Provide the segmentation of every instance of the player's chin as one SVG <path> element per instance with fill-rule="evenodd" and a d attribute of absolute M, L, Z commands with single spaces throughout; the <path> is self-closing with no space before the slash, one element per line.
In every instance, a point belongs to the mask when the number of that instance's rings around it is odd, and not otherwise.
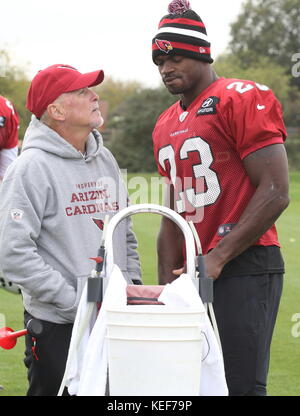
<path fill-rule="evenodd" d="M 169 92 L 173 95 L 178 95 L 183 93 L 183 89 L 181 87 L 173 85 L 165 84 L 165 85 Z"/>
<path fill-rule="evenodd" d="M 169 81 L 165 81 L 164 83 L 169 92 L 174 95 L 181 94 L 182 94 L 183 90 L 184 89 L 182 84 L 179 79 L 176 78 L 176 79 Z"/>

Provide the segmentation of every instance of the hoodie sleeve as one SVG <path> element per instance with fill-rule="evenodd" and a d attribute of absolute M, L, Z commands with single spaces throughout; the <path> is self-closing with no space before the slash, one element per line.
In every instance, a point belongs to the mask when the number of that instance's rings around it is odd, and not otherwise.
<path fill-rule="evenodd" d="M 57 307 L 63 309 L 71 307 L 74 303 L 76 298 L 76 290 L 68 284 L 61 274 L 48 265 L 39 254 L 37 244 L 42 226 L 46 208 L 49 190 L 37 186 L 26 178 L 26 173 L 14 168 L 14 164 L 9 167 L 9 171 L 1 186 L 0 199 L 0 264 L 4 274 L 7 279 L 20 286 L 23 291 L 43 303 L 51 303 Z"/>

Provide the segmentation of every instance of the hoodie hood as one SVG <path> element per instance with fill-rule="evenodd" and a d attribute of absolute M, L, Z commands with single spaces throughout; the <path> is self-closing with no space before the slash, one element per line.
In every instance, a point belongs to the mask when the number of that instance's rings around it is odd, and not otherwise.
<path fill-rule="evenodd" d="M 26 131 L 23 142 L 22 153 L 29 149 L 38 149 L 58 156 L 59 157 L 67 159 L 82 159 L 83 157 L 81 153 L 73 146 L 52 129 L 40 121 L 33 115 L 31 121 Z M 86 145 L 86 152 L 85 161 L 89 162 L 99 154 L 103 148 L 103 140 L 101 135 L 97 130 L 93 130 L 89 135 Z"/>

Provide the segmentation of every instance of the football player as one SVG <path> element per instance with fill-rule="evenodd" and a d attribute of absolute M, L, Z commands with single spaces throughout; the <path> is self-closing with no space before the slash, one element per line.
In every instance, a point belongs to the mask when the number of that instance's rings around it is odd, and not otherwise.
<path fill-rule="evenodd" d="M 154 151 L 159 173 L 166 178 L 168 192 L 166 194 L 169 205 L 186 219 L 193 222 L 202 243 L 207 275 L 214 280 L 214 307 L 222 344 L 226 377 L 230 395 L 266 395 L 266 388 L 271 340 L 282 291 L 284 264 L 274 223 L 289 204 L 288 187 L 288 165 L 284 143 L 286 135 L 281 106 L 269 87 L 246 80 L 220 78 L 212 68 L 211 47 L 204 23 L 186 0 L 174 0 L 169 6 L 169 14 L 161 19 L 157 33 L 152 42 L 152 55 L 165 85 L 171 94 L 178 94 L 181 98 L 158 118 L 153 134 Z M 173 222 L 163 217 L 158 240 L 159 277 L 161 285 L 169 282 L 182 272 L 184 261 L 183 237 Z"/>
<path fill-rule="evenodd" d="M 19 116 L 15 108 L 11 102 L 4 97 L 0 96 L 0 183 L 2 180 L 5 172 L 10 163 L 17 157 L 18 153 L 18 138 L 19 120 Z"/>
<path fill-rule="evenodd" d="M 0 96 L 0 185 L 3 178 L 6 170 L 10 163 L 17 157 L 18 153 L 18 138 L 19 120 L 19 116 L 15 108 L 11 102 L 4 97 Z M 10 292 L 19 294 L 20 290 L 17 285 L 16 285 L 11 282 L 7 281 L 3 275 L 0 268 L 0 288 L 4 288 Z"/>

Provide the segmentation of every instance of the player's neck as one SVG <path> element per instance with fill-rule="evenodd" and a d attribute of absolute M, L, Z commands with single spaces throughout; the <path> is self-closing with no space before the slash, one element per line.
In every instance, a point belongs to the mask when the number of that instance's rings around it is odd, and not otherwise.
<path fill-rule="evenodd" d="M 210 67 L 209 69 L 204 75 L 199 82 L 196 87 L 184 92 L 181 96 L 181 105 L 183 109 L 187 109 L 194 100 L 207 88 L 219 78 L 215 71 Z"/>

